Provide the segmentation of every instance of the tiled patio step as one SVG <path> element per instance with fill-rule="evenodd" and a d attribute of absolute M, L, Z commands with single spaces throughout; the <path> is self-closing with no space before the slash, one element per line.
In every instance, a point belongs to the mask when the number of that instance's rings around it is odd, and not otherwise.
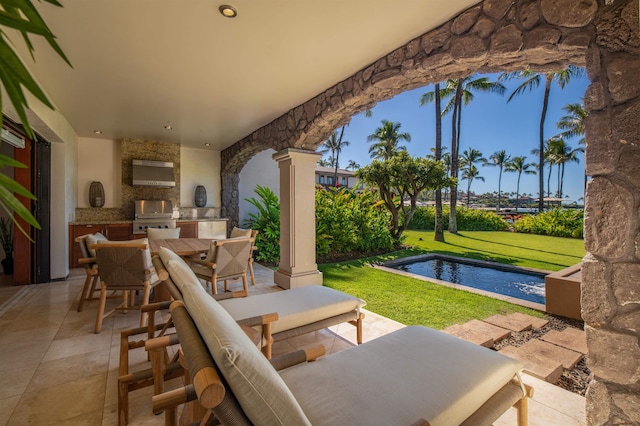
<path fill-rule="evenodd" d="M 483 321 L 515 332 L 521 332 L 533 328 L 534 321 L 537 326 L 544 326 L 545 322 L 543 323 L 536 318 L 531 316 L 519 313 L 514 313 L 507 315 L 494 315 L 483 320 Z"/>
<path fill-rule="evenodd" d="M 444 329 L 443 331 L 451 335 L 478 345 L 489 348 L 493 347 L 494 341 L 490 336 L 472 327 L 465 324 L 461 325 L 457 324 Z"/>
<path fill-rule="evenodd" d="M 553 330 L 540 337 L 541 340 L 566 348 L 579 353 L 586 354 L 587 352 L 586 333 L 582 330 L 571 327 L 568 327 L 561 331 Z"/>
<path fill-rule="evenodd" d="M 563 367 L 561 363 L 545 355 L 532 351 L 526 347 L 527 343 L 532 342 L 532 340 L 519 347 L 508 346 L 500 350 L 499 353 L 516 359 L 524 364 L 524 371 L 533 376 L 554 384 L 558 381 L 561 376 L 563 371 Z"/>
<path fill-rule="evenodd" d="M 475 319 L 463 324 L 465 328 L 474 330 L 474 332 L 484 335 L 490 338 L 495 342 L 498 342 L 502 340 L 511 336 L 511 332 L 509 330 Z"/>

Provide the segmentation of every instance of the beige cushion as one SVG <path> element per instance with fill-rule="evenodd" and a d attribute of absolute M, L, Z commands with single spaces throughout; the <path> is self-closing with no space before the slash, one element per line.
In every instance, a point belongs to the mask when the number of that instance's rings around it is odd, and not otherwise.
<path fill-rule="evenodd" d="M 231 238 L 237 238 L 241 237 L 246 238 L 252 237 L 251 236 L 252 229 L 244 229 L 236 227 L 234 227 L 231 232 L 230 237 Z"/>
<path fill-rule="evenodd" d="M 306 325 L 338 315 L 358 310 L 366 304 L 363 300 L 328 287 L 318 286 L 308 286 L 282 291 L 257 295 L 245 298 L 237 298 L 218 301 L 230 314 L 236 320 L 274 312 L 278 312 L 278 320 L 272 323 L 272 334 Z"/>
<path fill-rule="evenodd" d="M 90 246 L 99 242 L 109 241 L 108 240 L 104 235 L 99 232 L 96 232 L 98 233 L 88 235 L 86 238 L 86 243 L 91 257 L 95 257 L 96 255 L 95 250 L 90 248 Z"/>
<path fill-rule="evenodd" d="M 232 390 L 243 410 L 253 424 L 268 425 L 311 425 L 297 402 L 274 368 L 233 319 L 214 299 L 209 296 L 201 286 L 186 286 L 183 292 L 184 302 L 218 367 Z"/>
<path fill-rule="evenodd" d="M 202 286 L 199 280 L 191 269 L 182 258 L 169 249 L 161 246 L 158 253 L 172 280 L 178 288 L 181 293 L 186 286 L 193 285 Z"/>
<path fill-rule="evenodd" d="M 147 237 L 152 240 L 159 239 L 173 239 L 180 238 L 180 234 L 181 228 L 162 229 L 148 228 L 147 231 Z"/>
<path fill-rule="evenodd" d="M 316 362 L 299 365 L 279 373 L 313 425 L 371 425 L 408 425 L 424 418 L 431 426 L 460 424 L 480 407 L 494 394 L 512 379 L 522 366 L 518 361 L 438 331 L 419 326 L 407 327 L 361 345 L 320 359 Z"/>

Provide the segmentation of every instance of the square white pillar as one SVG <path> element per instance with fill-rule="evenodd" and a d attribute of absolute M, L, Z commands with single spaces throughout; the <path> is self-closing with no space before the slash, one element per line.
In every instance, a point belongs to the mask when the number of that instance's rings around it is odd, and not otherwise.
<path fill-rule="evenodd" d="M 280 173 L 280 257 L 279 268 L 274 274 L 274 280 L 277 285 L 286 289 L 301 287 L 309 285 L 322 285 L 322 273 L 318 271 L 316 262 L 315 233 L 315 165 L 321 154 L 311 151 L 289 148 L 274 154 L 272 158 L 278 162 Z"/>

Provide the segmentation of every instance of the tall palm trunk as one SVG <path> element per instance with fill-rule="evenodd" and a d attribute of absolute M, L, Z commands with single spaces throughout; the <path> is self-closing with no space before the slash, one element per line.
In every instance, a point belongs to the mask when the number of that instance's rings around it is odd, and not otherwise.
<path fill-rule="evenodd" d="M 459 78 L 456 89 L 453 113 L 452 122 L 452 140 L 451 163 L 451 177 L 458 179 L 459 135 L 459 128 L 460 122 L 458 118 L 461 110 L 462 88 L 463 80 Z M 457 183 L 451 187 L 450 198 L 449 232 L 457 235 L 456 205 L 457 203 Z"/>
<path fill-rule="evenodd" d="M 518 212 L 519 202 L 519 187 L 520 183 L 521 173 L 519 170 L 518 175 L 517 181 L 516 200 L 516 213 Z"/>
<path fill-rule="evenodd" d="M 545 88 L 539 130 L 539 191 L 540 195 L 539 200 L 538 207 L 540 214 L 544 209 L 544 177 L 543 173 L 544 165 L 544 126 L 548 105 L 550 89 L 553 76 L 551 73 L 547 73 L 545 77 Z"/>
<path fill-rule="evenodd" d="M 504 166 L 500 165 L 499 170 L 499 177 L 498 194 L 497 211 L 499 212 L 501 208 L 501 180 L 503 167 Z"/>
<path fill-rule="evenodd" d="M 338 179 L 339 155 L 340 151 L 338 150 L 335 154 L 335 163 L 334 182 L 334 186 L 338 187 Z M 342 126 L 341 131 L 338 142 L 338 147 L 341 144 L 344 132 L 345 126 Z"/>
<path fill-rule="evenodd" d="M 441 161 L 442 152 L 441 106 L 440 87 L 439 83 L 435 83 L 435 118 L 436 120 L 435 125 L 436 129 L 435 152 L 435 157 L 436 161 Z M 438 188 L 435 192 L 435 230 L 434 239 L 435 241 L 444 242 L 444 231 L 442 211 L 442 189 Z"/>

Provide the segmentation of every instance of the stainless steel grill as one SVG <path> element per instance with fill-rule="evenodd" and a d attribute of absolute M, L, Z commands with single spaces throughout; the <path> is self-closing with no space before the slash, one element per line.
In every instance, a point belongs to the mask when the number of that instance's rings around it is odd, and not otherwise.
<path fill-rule="evenodd" d="M 172 218 L 172 204 L 170 200 L 137 200 L 135 203 L 135 216 L 133 222 L 133 234 L 145 234 L 148 228 L 168 229 L 172 228 L 176 228 L 176 220 Z"/>

